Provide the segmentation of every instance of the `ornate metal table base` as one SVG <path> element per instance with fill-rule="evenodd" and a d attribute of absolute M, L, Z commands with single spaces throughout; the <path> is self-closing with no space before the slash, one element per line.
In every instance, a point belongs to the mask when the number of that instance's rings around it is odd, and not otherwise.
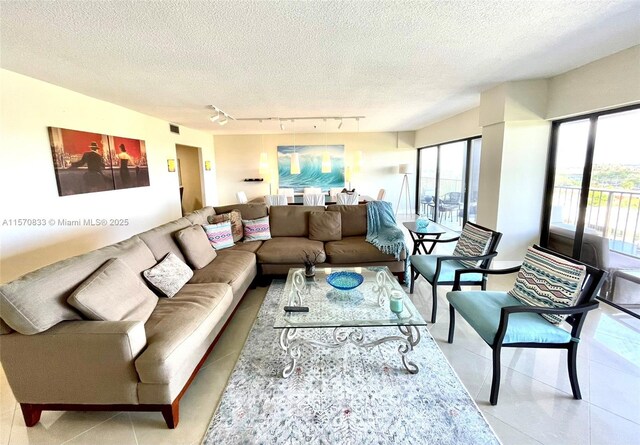
<path fill-rule="evenodd" d="M 290 376 L 294 370 L 301 356 L 301 349 L 304 347 L 316 347 L 337 348 L 342 346 L 347 343 L 351 343 L 359 347 L 366 348 L 371 348 L 383 343 L 396 341 L 400 343 L 398 350 L 402 358 L 402 362 L 406 370 L 412 374 L 416 374 L 419 370 L 418 366 L 409 360 L 407 356 L 420 341 L 420 335 L 418 327 L 414 326 L 398 326 L 402 336 L 388 336 L 365 343 L 363 327 L 341 327 L 335 328 L 332 335 L 334 342 L 330 343 L 314 340 L 310 340 L 296 337 L 297 332 L 297 328 L 284 328 L 281 333 L 280 338 L 280 345 L 290 358 L 290 362 L 285 367 L 282 374 L 285 379 Z"/>

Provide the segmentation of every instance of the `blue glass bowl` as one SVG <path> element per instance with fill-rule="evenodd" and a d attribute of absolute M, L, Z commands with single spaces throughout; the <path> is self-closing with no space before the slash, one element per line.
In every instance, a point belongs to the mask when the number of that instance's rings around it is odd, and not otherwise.
<path fill-rule="evenodd" d="M 361 274 L 353 272 L 339 271 L 341 272 L 334 272 L 327 276 L 326 281 L 333 287 L 340 290 L 351 290 L 356 288 L 364 282 L 364 278 Z"/>

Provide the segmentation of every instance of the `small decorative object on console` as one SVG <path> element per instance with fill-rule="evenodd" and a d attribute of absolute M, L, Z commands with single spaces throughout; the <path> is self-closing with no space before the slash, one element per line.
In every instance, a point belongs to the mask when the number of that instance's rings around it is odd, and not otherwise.
<path fill-rule="evenodd" d="M 416 219 L 416 228 L 419 232 L 420 231 L 426 230 L 430 222 L 426 215 L 422 214 Z"/>
<path fill-rule="evenodd" d="M 351 290 L 357 288 L 364 280 L 363 275 L 355 272 L 341 271 L 339 272 L 334 272 L 327 276 L 327 282 L 333 287 L 340 290 Z"/>
<path fill-rule="evenodd" d="M 303 251 L 304 255 L 303 262 L 305 266 L 305 277 L 311 277 L 315 276 L 315 267 L 321 254 L 321 251 L 314 251 L 312 256 L 307 251 Z"/>

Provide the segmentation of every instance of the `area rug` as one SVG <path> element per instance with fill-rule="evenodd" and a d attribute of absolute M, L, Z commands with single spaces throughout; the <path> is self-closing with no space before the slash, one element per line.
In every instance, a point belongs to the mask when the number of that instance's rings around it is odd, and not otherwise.
<path fill-rule="evenodd" d="M 204 438 L 202 444 L 413 444 L 496 444 L 500 443 L 426 328 L 420 328 L 421 340 L 409 357 L 421 368 L 417 374 L 409 374 L 404 368 L 395 343 L 387 343 L 368 350 L 350 344 L 338 349 L 303 348 L 299 365 L 288 379 L 281 378 L 281 373 L 288 360 L 278 344 L 280 331 L 272 328 L 284 284 L 281 279 L 271 285 Z M 300 330 L 297 334 L 325 341 L 330 338 L 333 329 Z M 369 328 L 364 330 L 366 339 L 398 334 L 395 328 Z"/>

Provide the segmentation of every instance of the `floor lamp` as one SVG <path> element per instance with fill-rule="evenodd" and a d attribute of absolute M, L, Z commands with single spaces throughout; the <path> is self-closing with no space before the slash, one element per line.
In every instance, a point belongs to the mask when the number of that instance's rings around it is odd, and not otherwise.
<path fill-rule="evenodd" d="M 399 164 L 399 174 L 403 174 L 403 178 L 400 190 L 398 201 L 396 208 L 395 214 L 397 217 L 400 204 L 404 195 L 405 196 L 406 212 L 408 213 L 410 209 L 410 193 L 409 186 L 408 175 L 412 173 L 410 164 Z"/>

